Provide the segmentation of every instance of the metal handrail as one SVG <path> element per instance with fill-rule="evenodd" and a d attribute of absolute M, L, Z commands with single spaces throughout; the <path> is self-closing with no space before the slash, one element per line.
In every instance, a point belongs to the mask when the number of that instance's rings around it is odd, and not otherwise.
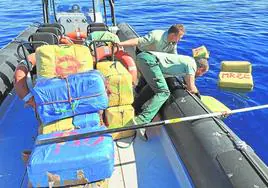
<path fill-rule="evenodd" d="M 42 0 L 43 14 L 43 19 L 44 23 L 49 23 L 49 2 L 52 3 L 53 12 L 56 23 L 58 21 L 56 17 L 55 2 L 54 0 L 48 1 L 50 0 Z M 111 17 L 113 26 L 116 26 L 116 22 L 114 6 L 114 0 L 109 0 L 110 9 L 111 13 Z M 93 9 L 94 15 L 94 22 L 96 21 L 95 0 L 92 0 Z M 105 0 L 102 1 L 104 1 L 104 6 L 105 18 L 105 22 L 107 25 L 107 18 L 106 9 L 106 5 Z"/>

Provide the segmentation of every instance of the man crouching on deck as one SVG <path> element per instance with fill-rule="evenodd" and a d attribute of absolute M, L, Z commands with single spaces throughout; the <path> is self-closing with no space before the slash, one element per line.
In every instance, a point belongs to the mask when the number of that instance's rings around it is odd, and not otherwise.
<path fill-rule="evenodd" d="M 208 62 L 209 54 L 204 45 L 196 49 L 193 49 L 193 54 L 194 58 L 189 56 L 174 54 L 170 54 L 159 52 L 155 52 L 151 51 L 138 54 L 136 63 L 139 70 L 144 77 L 147 83 L 154 92 L 154 96 L 148 100 L 145 104 L 141 113 L 129 122 L 129 124 L 137 124 L 148 123 L 152 120 L 166 100 L 170 97 L 170 92 L 167 84 L 165 80 L 165 76 L 183 76 L 188 90 L 192 93 L 198 93 L 195 83 L 195 78 L 204 74 L 208 71 L 209 67 Z"/>

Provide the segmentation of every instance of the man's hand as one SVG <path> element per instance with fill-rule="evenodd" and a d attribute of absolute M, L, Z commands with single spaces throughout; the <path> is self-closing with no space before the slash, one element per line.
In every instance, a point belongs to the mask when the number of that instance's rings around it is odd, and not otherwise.
<path fill-rule="evenodd" d="M 116 47 L 117 46 L 119 50 L 123 50 L 124 48 L 121 42 L 117 42 L 119 43 L 116 43 Z"/>
<path fill-rule="evenodd" d="M 195 94 L 199 99 L 201 99 L 201 96 L 199 91 L 196 93 Z"/>
<path fill-rule="evenodd" d="M 184 79 L 186 83 L 186 86 L 188 91 L 194 94 L 198 92 L 198 91 L 195 85 L 195 77 L 192 75 L 186 75 Z"/>

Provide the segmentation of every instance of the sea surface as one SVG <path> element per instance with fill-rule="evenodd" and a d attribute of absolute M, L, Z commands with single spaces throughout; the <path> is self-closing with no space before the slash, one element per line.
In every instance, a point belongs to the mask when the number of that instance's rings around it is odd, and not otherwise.
<path fill-rule="evenodd" d="M 202 45 L 206 45 L 210 52 L 210 69 L 208 73 L 197 80 L 197 85 L 202 95 L 209 95 L 214 97 L 222 102 L 231 109 L 241 108 L 264 104 L 268 104 L 268 13 L 268 1 L 264 0 L 191 0 L 137 0 L 133 1 L 127 0 L 115 0 L 117 22 L 128 22 L 136 30 L 138 34 L 143 35 L 154 29 L 167 29 L 171 24 L 178 23 L 184 24 L 186 30 L 186 34 L 178 46 L 178 52 L 182 54 L 191 55 L 191 49 Z M 0 47 L 3 47 L 21 32 L 29 25 L 37 21 L 42 21 L 42 16 L 41 1 L 35 0 L 0 0 Z M 225 120 L 226 124 L 242 139 L 251 146 L 260 157 L 268 164 L 268 109 L 232 115 Z M 240 92 L 226 91 L 219 89 L 217 85 L 218 77 L 220 70 L 220 65 L 222 60 L 231 60 L 248 61 L 252 63 L 253 70 L 254 88 L 252 92 L 244 93 Z"/>

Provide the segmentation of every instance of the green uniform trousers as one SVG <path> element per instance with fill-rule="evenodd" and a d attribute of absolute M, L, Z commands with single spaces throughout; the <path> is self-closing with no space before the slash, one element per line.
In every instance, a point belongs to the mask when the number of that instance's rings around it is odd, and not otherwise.
<path fill-rule="evenodd" d="M 147 52 L 143 52 L 139 54 L 138 54 L 136 63 L 139 70 L 142 74 L 148 85 L 150 86 L 154 93 L 154 96 L 146 102 L 141 113 L 134 119 L 139 123 L 147 123 L 151 122 L 154 117 L 158 112 L 161 107 L 168 98 L 169 98 L 170 92 L 162 72 L 159 66 L 159 64 L 155 56 Z"/>

